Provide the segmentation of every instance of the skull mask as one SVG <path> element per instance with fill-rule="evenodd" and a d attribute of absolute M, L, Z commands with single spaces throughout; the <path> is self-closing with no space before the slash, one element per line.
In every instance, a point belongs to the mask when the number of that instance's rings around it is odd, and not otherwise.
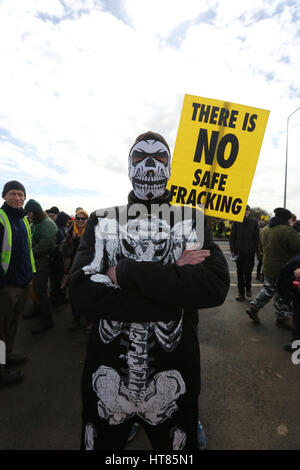
<path fill-rule="evenodd" d="M 165 191 L 170 174 L 170 162 L 171 158 L 169 148 L 162 141 L 152 138 L 145 138 L 145 140 L 141 140 L 134 144 L 129 153 L 129 177 L 132 183 L 135 195 L 140 199 L 145 200 L 151 200 L 160 197 Z M 151 136 L 151 132 L 147 134 Z"/>

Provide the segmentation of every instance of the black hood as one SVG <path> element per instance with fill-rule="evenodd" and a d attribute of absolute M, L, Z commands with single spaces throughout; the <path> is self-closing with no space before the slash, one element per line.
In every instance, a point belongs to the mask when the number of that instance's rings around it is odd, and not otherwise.
<path fill-rule="evenodd" d="M 64 212 L 62 211 L 60 212 L 59 212 L 56 219 L 56 223 L 58 227 L 65 227 L 67 221 L 70 220 L 70 216 Z"/>

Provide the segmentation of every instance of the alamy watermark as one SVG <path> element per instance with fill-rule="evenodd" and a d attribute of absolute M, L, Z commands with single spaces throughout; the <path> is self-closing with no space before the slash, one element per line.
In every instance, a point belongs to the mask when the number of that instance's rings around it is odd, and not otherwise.
<path fill-rule="evenodd" d="M 291 345 L 292 349 L 296 349 L 295 350 L 292 354 L 291 358 L 291 362 L 295 365 L 299 365 L 300 363 L 300 340 L 294 340 Z"/>
<path fill-rule="evenodd" d="M 189 206 L 170 206 L 167 204 L 153 204 L 149 207 L 141 203 L 128 206 L 123 206 L 119 208 L 98 209 L 95 214 L 107 223 L 102 224 L 102 235 L 106 240 L 119 238 L 122 239 L 134 238 L 160 240 L 170 238 L 174 240 L 190 239 L 192 234 L 196 235 L 197 242 L 202 246 L 204 241 L 204 212 L 203 205 L 199 205 L 196 209 Z"/>

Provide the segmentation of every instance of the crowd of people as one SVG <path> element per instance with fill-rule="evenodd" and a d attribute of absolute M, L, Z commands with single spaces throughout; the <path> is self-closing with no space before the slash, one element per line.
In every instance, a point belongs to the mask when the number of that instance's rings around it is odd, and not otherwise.
<path fill-rule="evenodd" d="M 174 219 L 162 210 L 157 216 L 160 235 L 148 239 L 152 203 L 170 207 L 170 195 L 166 188 L 170 173 L 170 152 L 168 144 L 160 134 L 148 132 L 137 137 L 129 152 L 129 177 L 133 186 L 126 205 L 89 214 L 81 207 L 76 207 L 74 218 L 54 206 L 44 211 L 40 203 L 33 199 L 26 200 L 25 186 L 16 180 L 4 184 L 2 195 L 4 202 L 0 210 L 0 246 L 1 254 L 0 277 L 0 339 L 5 348 L 5 359 L 0 365 L 0 387 L 16 384 L 23 380 L 24 374 L 14 368 L 28 361 L 28 357 L 15 353 L 14 345 L 20 314 L 24 319 L 36 317 L 36 325 L 31 331 L 33 335 L 42 335 L 54 326 L 53 312 L 70 303 L 72 313 L 71 332 L 84 327 L 89 339 L 82 379 L 82 449 L 123 449 L 134 427 L 142 424 L 153 448 L 179 450 L 198 449 L 205 434 L 199 419 L 198 402 L 200 391 L 200 359 L 197 329 L 199 309 L 219 306 L 225 301 L 230 284 L 228 265 L 222 252 L 213 240 L 206 218 L 203 223 L 204 244 L 199 248 L 195 211 L 191 212 L 190 219 L 181 220 L 182 209 L 173 207 Z M 293 336 L 286 349 L 292 351 L 293 340 L 300 339 L 299 318 L 300 295 L 295 281 L 300 280 L 300 239 L 296 217 L 289 210 L 282 208 L 275 209 L 275 215 L 265 227 L 250 216 L 251 208 L 247 206 L 243 222 L 232 224 L 229 242 L 232 256 L 236 262 L 238 282 L 238 303 L 252 297 L 252 273 L 257 255 L 257 279 L 263 280 L 263 286 L 245 311 L 256 325 L 260 323 L 258 313 L 271 298 L 275 298 L 276 327 L 290 328 L 290 317 L 293 312 Z M 140 231 L 135 231 L 136 218 L 128 215 L 132 206 L 143 203 L 139 213 Z M 30 296 L 34 307 L 24 314 L 24 306 Z M 126 235 L 120 236 L 120 224 L 126 219 Z"/>
<path fill-rule="evenodd" d="M 39 203 L 31 198 L 24 206 L 26 191 L 22 183 L 15 181 L 9 181 L 3 188 L 2 196 L 5 201 L 0 210 L 0 246 L 1 252 L 0 279 L 0 339 L 5 346 L 5 363 L 0 365 L 0 387 L 20 383 L 25 376 L 22 371 L 9 368 L 21 365 L 28 362 L 28 356 L 14 353 L 14 344 L 20 315 L 25 319 L 36 318 L 36 324 L 31 331 L 32 335 L 42 334 L 53 327 L 53 312 L 70 302 L 71 306 L 73 319 L 70 323 L 70 330 L 73 331 L 81 327 L 89 328 L 88 323 L 84 326 L 68 293 L 69 285 L 69 278 L 75 256 L 89 216 L 87 212 L 78 207 L 73 218 L 55 206 L 45 212 Z M 28 311 L 24 311 L 26 303 L 31 298 L 33 307 Z"/>
<path fill-rule="evenodd" d="M 236 263 L 238 284 L 238 295 L 235 299 L 240 302 L 245 300 L 245 296 L 252 298 L 252 273 L 255 262 L 255 255 L 257 255 L 257 272 L 256 279 L 263 281 L 263 286 L 246 309 L 246 313 L 255 324 L 260 324 L 259 312 L 274 296 L 274 307 L 276 319 L 275 323 L 276 327 L 293 330 L 292 337 L 290 342 L 283 347 L 289 352 L 293 352 L 293 342 L 300 339 L 299 318 L 300 314 L 299 303 L 299 291 L 297 282 L 300 278 L 300 242 L 299 223 L 295 215 L 285 208 L 276 208 L 274 212 L 275 216 L 271 218 L 269 224 L 264 221 L 258 221 L 250 216 L 251 208 L 247 205 L 243 222 L 233 222 L 229 240 L 232 257 Z"/>

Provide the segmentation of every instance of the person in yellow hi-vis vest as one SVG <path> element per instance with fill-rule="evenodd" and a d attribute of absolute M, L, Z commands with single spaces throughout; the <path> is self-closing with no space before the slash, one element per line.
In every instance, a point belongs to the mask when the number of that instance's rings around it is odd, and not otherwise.
<path fill-rule="evenodd" d="M 0 358 L 0 387 L 16 384 L 22 381 L 24 376 L 23 372 L 19 370 L 11 372 L 8 367 L 24 364 L 28 361 L 28 356 L 17 354 L 13 352 L 14 340 L 17 332 L 18 322 L 20 314 L 23 309 L 29 293 L 29 286 L 35 271 L 35 264 L 32 251 L 30 226 L 23 207 L 26 196 L 26 192 L 24 187 L 19 181 L 9 181 L 4 185 L 2 196 L 5 202 L 0 209 L 0 323 L 0 340 L 3 352 Z"/>

